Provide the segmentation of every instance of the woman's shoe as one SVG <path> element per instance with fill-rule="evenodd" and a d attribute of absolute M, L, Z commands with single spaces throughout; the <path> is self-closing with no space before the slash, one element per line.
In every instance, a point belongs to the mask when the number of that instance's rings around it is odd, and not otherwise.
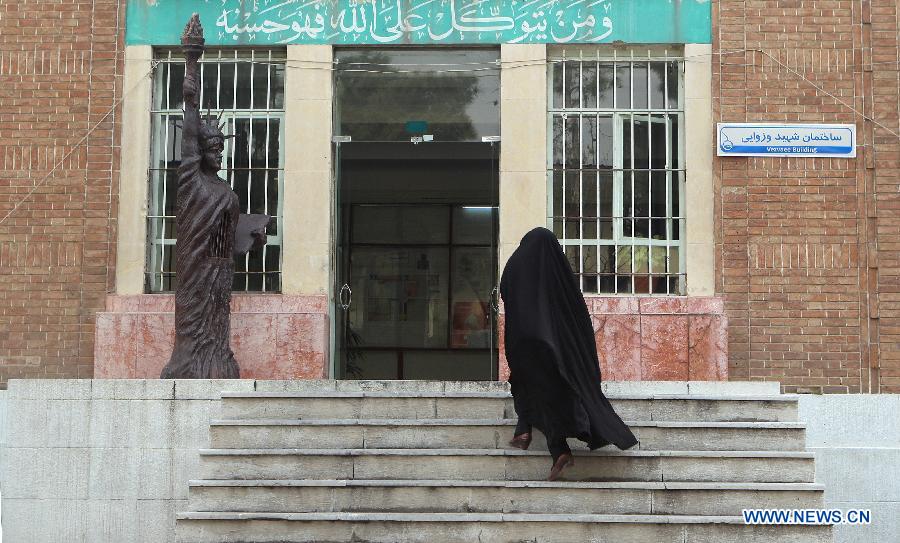
<path fill-rule="evenodd" d="M 532 440 L 532 436 L 530 432 L 526 432 L 515 436 L 510 442 L 509 440 L 509 445 L 522 450 L 527 450 Z"/>
<path fill-rule="evenodd" d="M 569 453 L 565 453 L 560 455 L 554 463 L 551 469 L 548 477 L 548 481 L 556 481 L 564 469 L 564 468 L 569 467 L 574 465 L 574 457 Z"/>

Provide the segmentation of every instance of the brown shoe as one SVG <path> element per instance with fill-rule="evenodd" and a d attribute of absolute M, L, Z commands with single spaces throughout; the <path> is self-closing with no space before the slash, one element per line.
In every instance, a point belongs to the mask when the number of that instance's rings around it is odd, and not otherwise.
<path fill-rule="evenodd" d="M 522 450 L 527 450 L 532 440 L 532 434 L 527 432 L 526 433 L 520 434 L 514 437 L 509 443 L 512 447 L 518 448 Z"/>
<path fill-rule="evenodd" d="M 564 453 L 559 456 L 553 465 L 548 476 L 548 481 L 556 481 L 566 467 L 574 466 L 574 457 L 569 453 Z"/>

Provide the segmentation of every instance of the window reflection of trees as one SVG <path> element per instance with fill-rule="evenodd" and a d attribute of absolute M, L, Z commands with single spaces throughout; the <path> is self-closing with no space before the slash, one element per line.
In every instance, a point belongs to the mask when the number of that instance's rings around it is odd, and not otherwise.
<path fill-rule="evenodd" d="M 418 59 L 415 52 L 406 53 L 375 51 L 353 51 L 338 55 L 336 91 L 341 135 L 350 136 L 356 141 L 408 141 L 411 136 L 423 134 L 417 131 L 408 131 L 407 121 L 425 121 L 424 133 L 433 135 L 436 141 L 472 141 L 480 136 L 476 121 L 471 118 L 469 107 L 478 100 L 489 99 L 479 83 L 479 78 L 497 78 L 496 88 L 499 92 L 499 71 L 488 70 L 475 59 L 472 66 L 464 64 L 445 66 L 429 65 Z M 491 82 L 487 85 L 489 94 L 493 94 L 495 85 Z M 484 53 L 474 54 L 473 59 L 487 58 Z"/>

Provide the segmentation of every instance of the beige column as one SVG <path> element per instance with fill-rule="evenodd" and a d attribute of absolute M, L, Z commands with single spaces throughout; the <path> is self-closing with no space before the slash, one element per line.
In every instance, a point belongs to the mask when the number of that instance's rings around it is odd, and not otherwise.
<path fill-rule="evenodd" d="M 500 96 L 501 140 L 499 206 L 499 264 L 501 270 L 525 233 L 534 227 L 547 225 L 547 86 L 546 45 L 503 44 L 501 48 L 502 67 Z"/>
<path fill-rule="evenodd" d="M 685 141 L 684 150 L 686 174 L 685 191 L 685 236 L 687 295 L 692 296 L 707 296 L 715 294 L 714 185 L 712 168 L 714 143 L 714 128 L 712 114 L 711 84 L 712 62 L 712 46 L 708 44 L 685 44 L 685 58 Z"/>
<path fill-rule="evenodd" d="M 122 295 L 143 293 L 146 252 L 146 237 L 151 135 L 151 118 L 150 114 L 152 81 L 151 71 L 152 46 L 126 46 L 125 53 L 123 87 L 125 94 L 122 109 L 122 126 L 126 127 L 121 140 L 117 248 L 116 277 L 116 293 Z"/>
<path fill-rule="evenodd" d="M 282 289 L 284 294 L 325 294 L 329 292 L 330 276 L 332 189 L 333 191 L 331 153 L 332 123 L 332 47 L 328 45 L 288 45 L 287 50 L 287 67 L 285 85 L 285 129 L 284 134 L 285 172 L 283 199 L 283 216 Z"/>

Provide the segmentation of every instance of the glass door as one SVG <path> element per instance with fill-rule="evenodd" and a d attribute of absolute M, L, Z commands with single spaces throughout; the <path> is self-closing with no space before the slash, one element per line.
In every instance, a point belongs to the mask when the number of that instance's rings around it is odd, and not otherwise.
<path fill-rule="evenodd" d="M 335 152 L 340 154 L 338 189 L 334 192 L 340 209 L 336 211 L 335 287 L 335 375 L 345 378 L 374 379 L 490 380 L 497 377 L 496 328 L 497 241 L 497 143 L 431 143 L 427 144 L 354 142 L 338 144 Z"/>

